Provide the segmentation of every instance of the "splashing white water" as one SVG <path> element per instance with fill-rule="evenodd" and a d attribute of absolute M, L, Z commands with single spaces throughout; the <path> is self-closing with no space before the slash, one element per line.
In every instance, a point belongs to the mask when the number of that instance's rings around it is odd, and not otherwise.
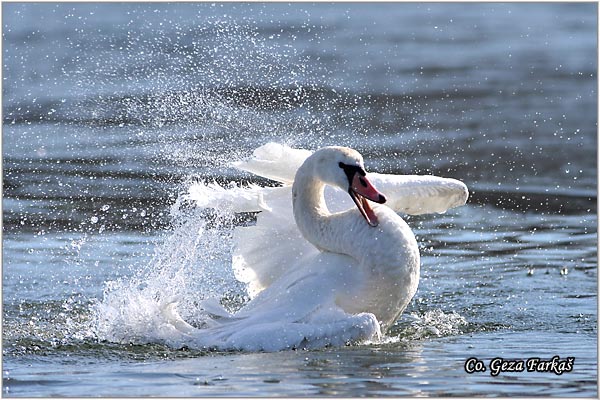
<path fill-rule="evenodd" d="M 131 278 L 108 282 L 105 288 L 103 299 L 95 305 L 95 329 L 98 339 L 120 343 L 161 343 L 176 345 L 172 340 L 177 336 L 170 313 L 175 306 L 182 317 L 199 327 L 206 325 L 208 316 L 197 306 L 206 299 L 226 299 L 234 307 L 244 300 L 244 288 L 235 280 L 230 266 L 231 236 L 234 220 L 233 213 L 223 212 L 206 213 L 196 209 L 186 209 L 185 202 L 188 196 L 181 196 L 172 208 L 173 228 L 158 246 L 151 262 Z"/>

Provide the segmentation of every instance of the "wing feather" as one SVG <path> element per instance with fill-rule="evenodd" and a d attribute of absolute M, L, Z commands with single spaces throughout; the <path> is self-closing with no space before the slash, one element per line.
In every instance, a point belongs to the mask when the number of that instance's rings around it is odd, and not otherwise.
<path fill-rule="evenodd" d="M 281 144 L 270 142 L 254 150 L 253 155 L 249 160 L 234 162 L 233 165 L 237 168 L 267 178 L 280 182 L 286 185 L 292 185 L 297 170 L 312 152 L 307 150 L 299 149 L 294 149 Z"/>

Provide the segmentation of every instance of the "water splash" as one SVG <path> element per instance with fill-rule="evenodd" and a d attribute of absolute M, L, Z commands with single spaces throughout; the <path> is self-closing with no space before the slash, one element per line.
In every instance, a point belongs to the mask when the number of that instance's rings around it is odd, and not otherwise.
<path fill-rule="evenodd" d="M 433 309 L 422 312 L 413 312 L 402 316 L 391 329 L 384 341 L 392 343 L 400 341 L 420 340 L 435 337 L 443 337 L 463 334 L 468 332 L 472 329 L 466 318 L 454 311 L 450 312 L 445 312 L 440 309 Z"/>
<path fill-rule="evenodd" d="M 230 264 L 233 228 L 237 220 L 234 214 L 223 211 L 213 210 L 208 212 L 189 207 L 185 201 L 186 196 L 181 196 L 171 209 L 172 227 L 157 247 L 152 261 L 130 278 L 111 281 L 106 284 L 103 299 L 94 305 L 94 330 L 99 340 L 122 343 L 153 343 L 169 340 L 173 326 L 167 314 L 174 306 L 183 319 L 201 328 L 208 321 L 208 315 L 204 313 L 198 305 L 208 299 L 222 300 L 233 308 L 245 301 L 244 289 L 234 277 Z"/>

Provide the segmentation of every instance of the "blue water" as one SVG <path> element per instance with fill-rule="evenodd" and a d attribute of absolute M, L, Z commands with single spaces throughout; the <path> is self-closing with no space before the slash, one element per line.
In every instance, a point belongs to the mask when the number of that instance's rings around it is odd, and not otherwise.
<path fill-rule="evenodd" d="M 542 396 L 595 397 L 597 393 L 597 5 L 592 3 L 384 4 L 288 4 L 4 3 L 3 12 L 3 395 L 18 397 L 51 396 Z M 173 206 L 195 179 L 265 183 L 230 167 L 228 162 L 248 156 L 255 147 L 272 140 L 312 149 L 329 144 L 349 145 L 363 153 L 369 171 L 432 174 L 462 179 L 472 191 L 467 205 L 444 214 L 406 218 L 421 246 L 422 274 L 419 290 L 409 307 L 381 343 L 319 350 L 270 353 L 221 353 L 167 348 L 156 344 L 124 345 L 99 340 L 96 305 L 121 285 L 131 282 L 154 285 L 160 276 L 165 290 L 182 294 L 189 304 L 216 293 L 235 306 L 244 302 L 244 287 L 235 281 L 229 269 L 231 228 L 254 222 L 251 214 L 229 221 Z M 507 359 L 552 358 L 576 357 L 571 373 L 506 372 L 494 377 L 489 371 L 467 374 L 464 362 L 475 356 L 487 366 L 495 356 Z M 186 276 L 183 287 L 173 276 Z"/>

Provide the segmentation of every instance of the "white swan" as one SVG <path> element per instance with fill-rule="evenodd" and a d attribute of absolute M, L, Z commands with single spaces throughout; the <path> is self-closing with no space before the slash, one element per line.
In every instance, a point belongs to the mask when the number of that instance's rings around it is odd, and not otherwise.
<path fill-rule="evenodd" d="M 233 262 L 236 277 L 247 284 L 252 300 L 236 313 L 231 315 L 214 300 L 203 303 L 204 310 L 212 316 L 208 328 L 195 329 L 180 318 L 172 306 L 164 312 L 173 328 L 182 335 L 176 340 L 179 345 L 234 349 L 275 351 L 290 348 L 312 348 L 374 339 L 391 326 L 406 307 L 417 290 L 419 275 L 419 251 L 414 235 L 406 223 L 395 211 L 411 213 L 440 212 L 465 203 L 468 196 L 467 186 L 456 180 L 429 176 L 400 176 L 366 173 L 361 155 L 354 150 L 343 147 L 325 147 L 313 153 L 270 143 L 255 150 L 253 159 L 236 163 L 237 167 L 281 182 L 285 186 L 273 188 L 259 187 L 224 189 L 214 184 L 195 187 L 188 196 L 201 207 L 218 207 L 236 211 L 261 211 L 254 226 L 237 228 L 234 237 L 236 244 Z"/>

